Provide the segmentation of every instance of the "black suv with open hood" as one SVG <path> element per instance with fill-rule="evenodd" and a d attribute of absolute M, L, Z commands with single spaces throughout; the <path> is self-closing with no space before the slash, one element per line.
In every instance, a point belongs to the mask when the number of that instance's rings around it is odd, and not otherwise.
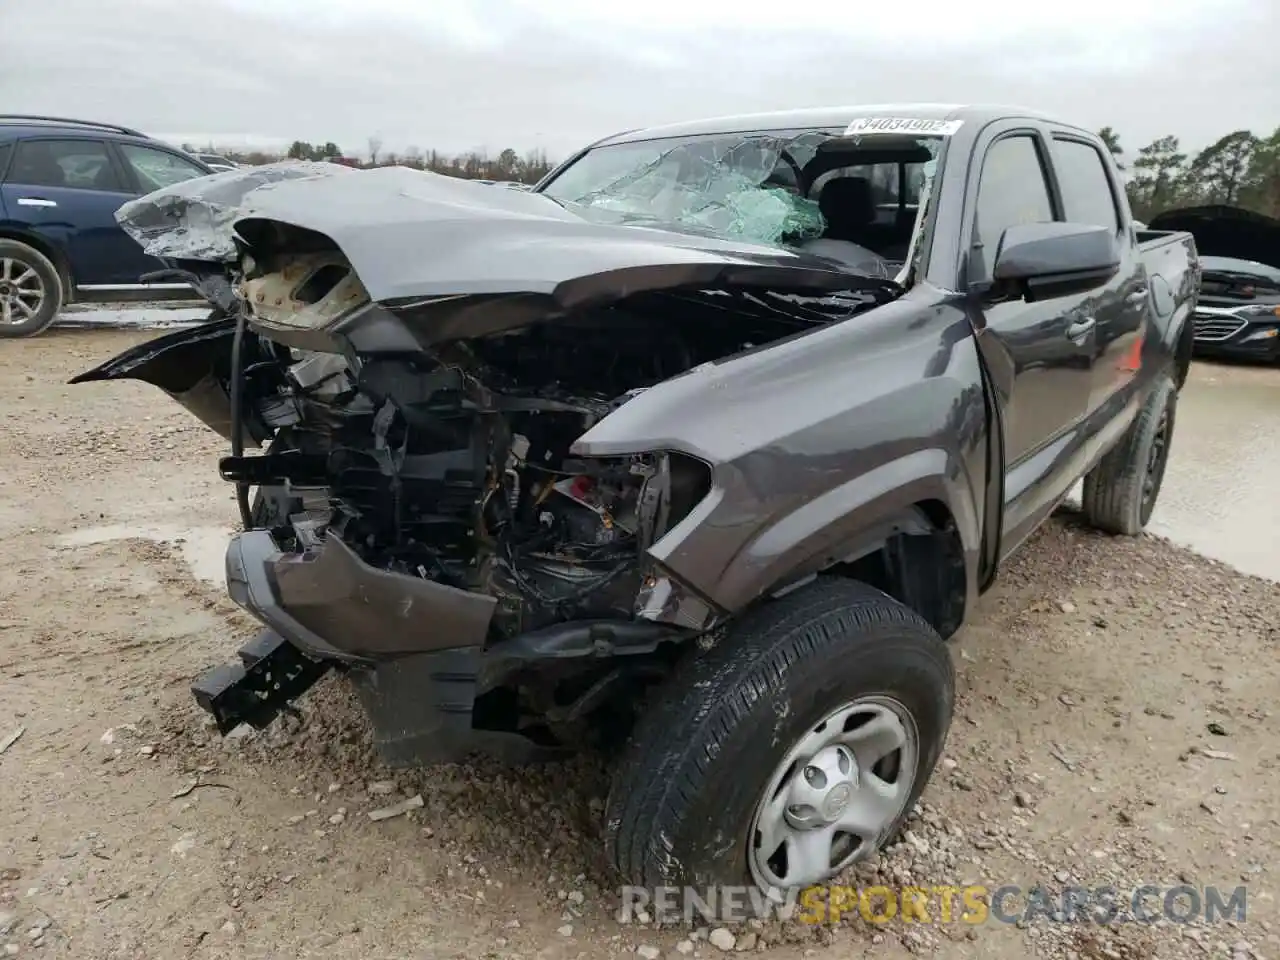
<path fill-rule="evenodd" d="M 76 378 L 77 382 L 133 378 L 157 385 L 231 442 L 221 474 L 236 485 L 244 527 L 227 549 L 228 591 L 265 626 L 261 636 L 194 686 L 222 729 L 266 722 L 328 670 L 343 673 L 360 693 L 384 758 L 403 765 L 492 753 L 514 760 L 555 757 L 590 744 L 624 751 L 607 808 L 606 837 L 620 871 L 641 885 L 753 882 L 768 891 L 817 883 L 884 845 L 910 812 L 942 751 L 955 700 L 947 645 L 1001 565 L 1083 477 L 1085 516 L 1100 529 L 1135 535 L 1148 521 L 1160 490 L 1188 359 L 1197 276 L 1191 237 L 1135 229 L 1111 155 L 1092 133 L 1025 110 L 928 105 L 813 110 L 706 121 L 620 135 L 588 147 L 527 193 L 398 168 L 364 171 L 304 163 L 236 170 L 151 195 L 120 210 L 121 223 L 146 249 L 194 275 L 233 318 L 152 340 Z"/>
<path fill-rule="evenodd" d="M 1152 228 L 1190 231 L 1195 238 L 1200 255 L 1201 293 L 1195 315 L 1195 353 L 1201 356 L 1272 362 L 1280 361 L 1280 221 L 1252 211 L 1222 205 L 1166 211 L 1152 220 Z"/>

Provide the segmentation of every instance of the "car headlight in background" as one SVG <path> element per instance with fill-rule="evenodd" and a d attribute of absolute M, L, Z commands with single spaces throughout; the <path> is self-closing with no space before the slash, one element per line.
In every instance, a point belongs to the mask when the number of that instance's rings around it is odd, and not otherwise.
<path fill-rule="evenodd" d="M 1251 319 L 1257 319 L 1271 315 L 1280 321 L 1280 305 L 1270 304 L 1257 304 L 1239 308 L 1236 312 Z"/>
<path fill-rule="evenodd" d="M 1237 314 L 1254 322 L 1270 320 L 1274 319 L 1278 325 L 1265 327 L 1251 332 L 1243 338 L 1243 342 L 1253 342 L 1271 340 L 1280 335 L 1280 305 L 1255 304 L 1237 310 Z"/>

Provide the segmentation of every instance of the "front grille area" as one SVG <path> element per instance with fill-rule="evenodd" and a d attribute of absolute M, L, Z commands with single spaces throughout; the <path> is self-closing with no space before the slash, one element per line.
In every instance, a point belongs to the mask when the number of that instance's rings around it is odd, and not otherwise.
<path fill-rule="evenodd" d="M 1247 322 L 1234 315 L 1224 314 L 1205 314 L 1197 313 L 1194 317 L 1194 336 L 1196 340 L 1207 341 L 1222 341 L 1228 339 L 1246 326 Z"/>

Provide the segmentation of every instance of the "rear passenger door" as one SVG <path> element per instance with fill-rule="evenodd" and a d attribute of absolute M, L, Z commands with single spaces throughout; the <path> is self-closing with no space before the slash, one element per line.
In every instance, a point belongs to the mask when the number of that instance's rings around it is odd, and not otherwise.
<path fill-rule="evenodd" d="M 1071 487 L 1073 462 L 1080 451 L 1082 425 L 1092 399 L 1097 332 L 1083 294 L 1049 297 L 1032 302 L 999 292 L 992 275 L 1004 230 L 1016 225 L 1063 220 L 1062 209 L 1055 193 L 1047 132 L 1041 125 L 1010 123 L 990 130 L 978 141 L 967 196 L 969 251 L 965 274 L 971 291 L 978 345 L 1000 400 L 1006 471 L 1003 554 L 1018 544 L 1050 512 Z"/>
<path fill-rule="evenodd" d="M 1147 279 L 1133 239 L 1123 219 L 1118 193 L 1121 188 L 1112 171 L 1112 164 L 1089 139 L 1068 131 L 1053 131 L 1052 139 L 1053 167 L 1066 221 L 1105 227 L 1112 231 L 1123 254 L 1119 272 L 1105 285 L 1091 292 L 1081 306 L 1097 323 L 1092 345 L 1094 376 L 1088 411 L 1104 423 L 1122 412 L 1110 406 L 1125 404 L 1124 387 L 1134 380 L 1134 369 L 1126 357 L 1144 335 L 1150 316 Z"/>
<path fill-rule="evenodd" d="M 38 235 L 64 254 L 77 286 L 136 282 L 136 276 L 128 278 L 128 264 L 131 258 L 128 247 L 135 246 L 115 222 L 114 211 L 131 196 L 122 174 L 105 141 L 91 138 L 39 137 L 17 142 L 1 192 L 8 222 L 17 228 Z"/>

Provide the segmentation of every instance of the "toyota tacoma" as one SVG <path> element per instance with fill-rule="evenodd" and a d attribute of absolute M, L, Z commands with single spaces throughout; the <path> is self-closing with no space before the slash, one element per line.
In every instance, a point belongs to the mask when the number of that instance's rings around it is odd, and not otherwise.
<path fill-rule="evenodd" d="M 389 764 L 422 764 L 486 753 L 520 763 L 594 746 L 619 752 L 604 828 L 612 859 L 628 881 L 644 885 L 753 883 L 767 892 L 819 883 L 882 846 L 899 828 L 932 774 L 952 720 L 955 677 L 947 646 L 1007 558 L 1083 480 L 1083 516 L 1112 534 L 1140 534 L 1160 492 L 1190 350 L 1199 274 L 1192 237 L 1137 229 L 1112 156 L 1093 133 L 1036 113 L 1003 107 L 900 106 L 804 110 L 704 121 L 618 134 L 578 152 L 529 192 L 501 190 L 400 167 L 360 171 L 320 163 L 238 169 L 162 190 L 123 206 L 118 219 L 148 253 L 206 281 L 228 318 L 145 342 L 74 381 L 133 379 L 157 385 L 230 442 L 220 473 L 236 487 L 243 525 L 226 552 L 227 590 L 264 628 L 236 660 L 197 679 L 193 693 L 223 729 L 265 724 L 329 670 L 353 683 Z"/>

